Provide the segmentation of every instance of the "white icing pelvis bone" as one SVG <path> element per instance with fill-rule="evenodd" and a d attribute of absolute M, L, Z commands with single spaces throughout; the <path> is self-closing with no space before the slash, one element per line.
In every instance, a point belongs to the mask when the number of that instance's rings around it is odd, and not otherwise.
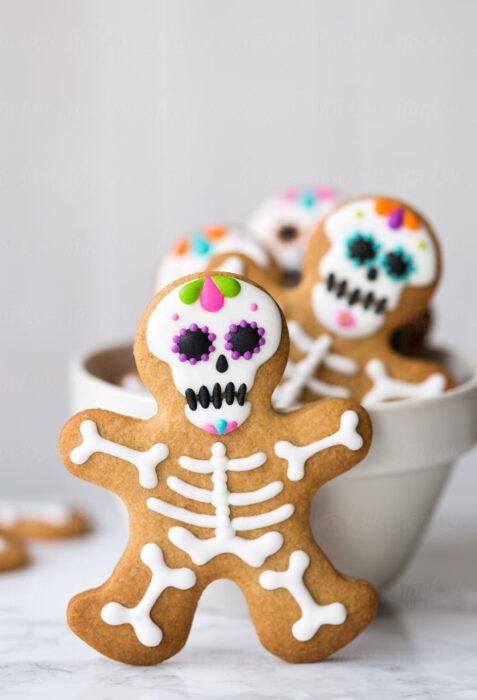
<path fill-rule="evenodd" d="M 309 524 L 309 503 L 318 486 L 352 467 L 366 455 L 371 439 L 370 422 L 363 408 L 341 398 L 311 404 L 290 413 L 278 413 L 271 407 L 271 396 L 287 360 L 287 333 L 279 307 L 266 291 L 238 276 L 215 273 L 211 277 L 197 275 L 178 282 L 154 298 L 143 317 L 136 336 L 135 357 L 142 380 L 157 400 L 158 414 L 144 421 L 100 410 L 84 411 L 70 420 L 59 438 L 62 458 L 72 474 L 111 489 L 126 502 L 131 531 L 128 546 L 110 579 L 105 584 L 75 597 L 69 604 L 68 621 L 73 630 L 94 648 L 115 659 L 136 664 L 155 664 L 177 653 L 185 643 L 200 594 L 211 581 L 222 578 L 234 580 L 246 595 L 257 632 L 266 649 L 287 661 L 316 661 L 348 643 L 372 620 L 376 606 L 376 596 L 370 584 L 338 574 L 313 541 Z"/>

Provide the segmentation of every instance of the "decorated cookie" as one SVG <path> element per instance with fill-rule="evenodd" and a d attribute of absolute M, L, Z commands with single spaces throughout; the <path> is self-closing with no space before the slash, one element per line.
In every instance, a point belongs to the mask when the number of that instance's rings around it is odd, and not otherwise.
<path fill-rule="evenodd" d="M 272 653 L 291 662 L 314 662 L 347 644 L 367 626 L 376 612 L 376 595 L 370 584 L 339 574 L 312 539 L 309 521 L 310 500 L 317 488 L 362 460 L 371 444 L 371 425 L 364 408 L 340 398 L 314 402 L 292 413 L 275 413 L 269 400 L 288 359 L 288 336 L 281 310 L 267 292 L 241 277 L 217 272 L 209 276 L 194 275 L 174 283 L 153 298 L 138 327 L 134 355 L 141 378 L 157 401 L 158 413 L 146 421 L 101 410 L 86 410 L 68 421 L 60 436 L 60 451 L 65 464 L 74 475 L 110 489 L 123 499 L 128 509 L 131 531 L 128 546 L 111 577 L 100 587 L 78 594 L 69 604 L 68 621 L 75 634 L 110 658 L 134 664 L 155 664 L 177 653 L 185 644 L 200 595 L 211 581 L 227 577 L 238 584 L 246 598 L 261 643 Z"/>
<path fill-rule="evenodd" d="M 90 524 L 87 518 L 81 513 L 63 504 L 58 503 L 37 501 L 33 502 L 0 501 L 0 529 L 11 534 L 26 537 L 51 539 L 75 536 L 83 533 L 89 530 Z"/>
<path fill-rule="evenodd" d="M 310 237 L 319 222 L 343 197 L 335 189 L 328 186 L 321 185 L 308 188 L 292 188 L 268 199 L 251 215 L 247 222 L 247 226 L 254 234 L 259 242 L 268 249 L 281 268 L 285 270 L 289 277 L 290 282 L 296 281 L 301 274 L 304 252 Z"/>
<path fill-rule="evenodd" d="M 453 380 L 444 368 L 432 363 L 402 356 L 392 348 L 391 339 L 396 330 L 425 312 L 438 282 L 440 273 L 440 251 L 434 232 L 427 221 L 413 209 L 399 201 L 368 195 L 347 201 L 331 212 L 319 225 L 306 250 L 303 279 L 297 287 L 289 288 L 279 285 L 251 261 L 241 257 L 247 275 L 266 288 L 283 308 L 287 320 L 291 343 L 290 359 L 282 382 L 274 394 L 274 405 L 283 410 L 323 396 L 352 398 L 368 405 L 396 399 L 433 397 L 453 386 Z M 220 257 L 210 262 L 211 267 L 221 266 Z"/>
<path fill-rule="evenodd" d="M 23 566 L 28 560 L 26 552 L 20 542 L 15 538 L 5 533 L 0 531 L 0 572 L 8 571 Z"/>
<path fill-rule="evenodd" d="M 221 226 L 215 225 L 205 227 L 177 241 L 168 253 L 161 258 L 156 271 L 154 283 L 154 294 L 170 283 L 186 275 L 204 270 L 211 259 L 216 255 L 231 252 L 243 253 L 252 259 L 260 266 L 278 276 L 278 269 L 265 249 L 251 237 L 249 232 L 241 226 Z M 232 255 L 230 258 L 224 258 L 223 264 L 227 271 L 238 274 L 242 273 L 240 260 Z"/>

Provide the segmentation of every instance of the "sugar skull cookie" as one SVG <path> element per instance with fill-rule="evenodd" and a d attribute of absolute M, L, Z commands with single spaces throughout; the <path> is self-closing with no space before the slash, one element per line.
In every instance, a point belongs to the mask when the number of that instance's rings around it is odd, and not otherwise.
<path fill-rule="evenodd" d="M 307 188 L 292 188 L 267 199 L 248 219 L 247 226 L 261 244 L 268 249 L 281 268 L 285 270 L 291 282 L 301 274 L 303 261 L 303 255 L 309 239 L 317 224 L 343 197 L 336 190 L 328 186 L 323 185 Z"/>
<path fill-rule="evenodd" d="M 432 397 L 453 386 L 453 380 L 443 368 L 432 363 L 403 357 L 391 348 L 391 339 L 395 330 L 425 312 L 439 279 L 441 263 L 438 243 L 430 224 L 413 209 L 401 202 L 380 197 L 364 196 L 347 201 L 331 211 L 319 225 L 306 250 L 303 278 L 299 286 L 289 289 L 277 284 L 250 261 L 242 260 L 247 275 L 265 287 L 281 305 L 287 319 L 292 348 L 284 380 L 274 395 L 275 406 L 285 409 L 320 396 L 335 396 L 354 399 L 370 405 L 389 400 L 417 397 Z M 209 264 L 220 267 L 219 258 Z"/>
<path fill-rule="evenodd" d="M 186 275 L 204 270 L 210 260 L 216 255 L 229 252 L 239 252 L 243 253 L 252 259 L 260 266 L 266 269 L 276 270 L 265 248 L 255 241 L 243 227 L 235 226 L 221 226 L 215 225 L 205 227 L 177 241 L 167 254 L 162 257 L 157 267 L 154 282 L 154 293 L 158 292 L 168 284 Z M 241 273 L 240 261 L 232 256 L 230 259 L 225 259 L 224 264 L 229 272 Z"/>
<path fill-rule="evenodd" d="M 348 643 L 368 625 L 376 611 L 376 595 L 370 584 L 339 574 L 312 539 L 309 521 L 310 499 L 319 486 L 354 466 L 366 455 L 371 439 L 371 425 L 364 408 L 343 399 L 320 400 L 291 413 L 275 413 L 269 400 L 288 359 L 288 336 L 281 310 L 269 294 L 241 276 L 215 272 L 210 275 L 197 274 L 170 284 L 152 300 L 139 325 L 135 343 L 135 357 L 141 379 L 157 401 L 158 413 L 146 421 L 101 410 L 88 410 L 74 416 L 61 432 L 60 449 L 65 465 L 76 476 L 112 490 L 123 499 L 128 509 L 131 531 L 128 546 L 111 577 L 100 587 L 78 594 L 69 604 L 68 621 L 75 633 L 100 652 L 112 658 L 132 664 L 155 664 L 177 653 L 186 642 L 197 603 L 205 587 L 214 580 L 228 578 L 236 582 L 246 597 L 255 627 L 262 644 L 272 653 L 291 662 L 317 661 Z"/>

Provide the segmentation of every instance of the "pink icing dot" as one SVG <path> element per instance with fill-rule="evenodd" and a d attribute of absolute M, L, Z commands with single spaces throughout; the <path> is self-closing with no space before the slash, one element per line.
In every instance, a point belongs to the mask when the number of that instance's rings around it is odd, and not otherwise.
<path fill-rule="evenodd" d="M 258 307 L 259 306 L 255 303 L 252 303 L 250 306 L 250 310 L 253 311 L 257 311 Z"/>
<path fill-rule="evenodd" d="M 179 319 L 179 315 L 177 313 L 173 313 L 171 316 L 171 318 L 173 321 L 177 321 Z"/>
<path fill-rule="evenodd" d="M 331 187 L 325 186 L 318 186 L 316 189 L 316 193 L 319 199 L 328 199 L 332 197 L 333 195 L 333 190 Z"/>
<path fill-rule="evenodd" d="M 355 320 L 353 315 L 348 311 L 339 311 L 336 317 L 336 322 L 339 326 L 344 328 L 351 327 L 355 324 Z"/>
<path fill-rule="evenodd" d="M 292 188 L 283 192 L 281 196 L 283 200 L 289 201 L 293 201 L 297 198 L 298 194 L 298 189 L 296 188 Z"/>

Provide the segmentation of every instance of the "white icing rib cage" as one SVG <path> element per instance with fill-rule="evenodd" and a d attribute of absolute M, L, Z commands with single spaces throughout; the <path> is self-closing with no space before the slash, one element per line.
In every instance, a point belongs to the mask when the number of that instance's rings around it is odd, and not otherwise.
<path fill-rule="evenodd" d="M 173 526 L 169 531 L 169 539 L 179 548 L 188 553 L 195 564 L 202 564 L 221 553 L 233 553 L 252 566 L 260 566 L 266 558 L 281 547 L 284 537 L 278 532 L 268 533 L 255 539 L 247 539 L 237 536 L 237 532 L 254 530 L 274 525 L 288 519 L 294 512 L 294 506 L 288 503 L 256 515 L 246 516 L 230 517 L 230 506 L 245 506 L 263 503 L 273 498 L 283 490 L 283 481 L 274 481 L 257 490 L 245 492 L 229 492 L 227 471 L 242 472 L 252 470 L 262 466 L 268 457 L 262 451 L 244 458 L 229 459 L 226 454 L 226 449 L 223 443 L 217 442 L 212 445 L 211 459 L 203 460 L 187 457 L 180 457 L 179 464 L 184 470 L 201 474 L 211 474 L 213 486 L 210 490 L 194 486 L 175 476 L 168 476 L 167 484 L 171 490 L 197 503 L 208 503 L 213 505 L 215 509 L 214 515 L 195 512 L 154 497 L 148 499 L 147 506 L 152 510 L 166 517 L 177 520 L 186 524 L 215 530 L 215 536 L 204 541 L 198 538 L 185 528 Z"/>

